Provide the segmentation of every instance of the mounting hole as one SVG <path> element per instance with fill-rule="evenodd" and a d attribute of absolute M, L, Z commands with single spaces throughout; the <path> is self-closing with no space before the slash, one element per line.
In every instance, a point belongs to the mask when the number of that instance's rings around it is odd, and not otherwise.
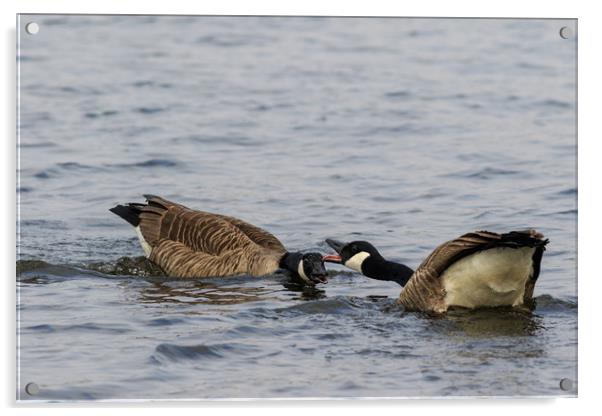
<path fill-rule="evenodd" d="M 561 28 L 559 32 L 561 38 L 566 39 L 568 39 L 572 37 L 572 29 L 569 27 L 565 26 Z"/>
<path fill-rule="evenodd" d="M 25 29 L 28 34 L 33 35 L 37 34 L 39 31 L 39 25 L 36 23 L 34 22 L 30 22 L 26 24 Z"/>
<path fill-rule="evenodd" d="M 32 396 L 38 394 L 40 390 L 38 385 L 36 383 L 30 382 L 25 387 L 25 389 L 26 393 Z"/>
<path fill-rule="evenodd" d="M 561 390 L 565 391 L 569 391 L 573 389 L 573 382 L 572 380 L 567 378 L 563 378 L 562 380 L 561 378 L 559 385 Z"/>

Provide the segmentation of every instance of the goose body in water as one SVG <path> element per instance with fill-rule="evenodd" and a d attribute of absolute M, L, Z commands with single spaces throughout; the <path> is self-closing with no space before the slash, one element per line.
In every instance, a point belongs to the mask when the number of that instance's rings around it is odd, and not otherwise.
<path fill-rule="evenodd" d="M 450 307 L 460 307 L 471 308 L 504 306 L 533 307 L 533 289 L 540 273 L 540 265 L 545 247 L 549 240 L 543 238 L 543 235 L 533 230 L 527 230 L 498 234 L 486 231 L 481 231 L 465 234 L 458 238 L 442 244 L 429 255 L 415 271 L 405 265 L 385 260 L 375 247 L 364 241 L 355 241 L 348 244 L 329 239 L 325 241 L 339 254 L 325 256 L 323 260 L 342 264 L 373 279 L 395 281 L 404 287 L 398 300 L 407 310 L 445 312 Z"/>
<path fill-rule="evenodd" d="M 124 205 L 119 205 L 109 210 L 134 226 L 142 247 L 148 259 L 162 268 L 165 273 L 172 277 L 185 278 L 220 277 L 248 274 L 252 276 L 260 276 L 273 273 L 280 268 L 288 270 L 296 276 L 311 284 L 326 282 L 326 273 L 321 253 L 288 252 L 283 245 L 275 236 L 260 228 L 233 217 L 201 211 L 194 210 L 154 195 L 145 195 L 146 203 L 131 203 Z"/>

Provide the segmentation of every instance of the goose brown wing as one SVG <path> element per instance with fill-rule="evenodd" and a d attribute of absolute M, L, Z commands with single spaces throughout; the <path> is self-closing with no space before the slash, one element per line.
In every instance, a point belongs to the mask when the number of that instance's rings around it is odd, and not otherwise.
<path fill-rule="evenodd" d="M 204 214 L 204 218 L 217 218 L 228 222 L 237 228 L 256 244 L 266 249 L 273 250 L 280 252 L 285 252 L 286 250 L 282 243 L 273 235 L 265 230 L 234 217 L 200 211 L 194 211 L 180 204 L 174 203 L 157 196 L 151 195 L 145 195 L 148 202 L 148 207 L 144 212 L 148 214 L 140 217 L 143 219 L 148 219 L 141 224 L 141 230 L 146 239 L 145 227 L 150 234 L 150 237 L 163 238 L 169 238 L 165 233 L 169 232 L 167 224 L 173 224 L 177 220 L 169 215 L 164 220 L 165 228 L 163 225 L 163 219 L 160 227 L 157 223 L 157 215 L 161 216 L 169 212 L 178 213 L 184 211 L 190 211 Z M 158 229 L 164 232 L 157 235 L 152 231 Z M 201 216 L 195 217 L 200 218 Z"/>
<path fill-rule="evenodd" d="M 228 277 L 247 273 L 256 276 L 272 273 L 278 268 L 278 256 L 269 253 L 265 254 L 250 248 L 237 248 L 223 252 L 219 255 L 214 255 L 192 249 L 187 245 L 177 241 L 161 239 L 153 249 L 149 258 L 153 262 L 161 267 L 169 277 L 182 278 Z"/>
<path fill-rule="evenodd" d="M 527 283 L 527 289 L 531 281 L 533 287 L 539 273 L 539 265 L 541 261 L 541 256 L 548 240 L 544 240 L 542 235 L 534 230 L 513 231 L 504 235 L 486 231 L 479 231 L 465 234 L 458 238 L 444 243 L 439 246 L 422 262 L 404 288 L 400 296 L 400 302 L 410 309 L 444 311 L 445 307 L 444 299 L 445 293 L 440 277 L 443 272 L 455 262 L 474 253 L 496 247 L 536 247 L 535 253 L 533 257 L 534 269 L 533 275 Z"/>
<path fill-rule="evenodd" d="M 500 234 L 484 231 L 469 233 L 463 235 L 456 239 L 444 243 L 437 247 L 422 263 L 417 270 L 422 269 L 427 269 L 438 275 L 448 268 L 452 264 L 462 258 L 481 250 L 493 247 L 502 240 Z"/>
<path fill-rule="evenodd" d="M 210 255 L 218 255 L 231 250 L 248 247 L 255 245 L 251 239 L 240 229 L 218 215 L 206 212 L 193 210 L 181 205 L 153 195 L 145 195 L 148 204 L 140 207 L 140 230 L 146 241 L 153 247 L 163 240 L 168 240 L 181 243 L 194 251 L 198 251 Z"/>
<path fill-rule="evenodd" d="M 149 259 L 162 268 L 165 273 L 171 277 L 182 278 L 225 277 L 247 274 L 254 276 L 260 276 L 272 273 L 278 269 L 279 265 L 280 254 L 273 252 L 267 252 L 258 246 L 238 248 L 222 252 L 219 256 L 193 250 L 185 244 L 177 241 L 162 239 L 153 249 Z"/>
<path fill-rule="evenodd" d="M 286 252 L 286 250 L 282 243 L 272 234 L 263 229 L 236 218 L 222 215 L 219 215 L 219 217 L 229 222 L 241 230 L 251 240 L 263 248 L 280 252 Z"/>
<path fill-rule="evenodd" d="M 160 239 L 154 247 L 149 258 L 153 262 L 161 267 L 168 276 L 178 278 L 194 278 L 228 276 L 234 276 L 245 272 L 245 257 L 233 251 L 231 256 L 218 256 L 191 249 L 190 247 L 180 242 L 166 239 Z"/>

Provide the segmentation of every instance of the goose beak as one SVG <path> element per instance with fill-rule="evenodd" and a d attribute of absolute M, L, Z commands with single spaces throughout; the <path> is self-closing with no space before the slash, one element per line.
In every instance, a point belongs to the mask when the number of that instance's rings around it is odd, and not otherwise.
<path fill-rule="evenodd" d="M 325 262 L 335 263 L 338 264 L 342 264 L 342 260 L 340 256 L 338 255 L 326 255 L 321 259 Z"/>
<path fill-rule="evenodd" d="M 341 242 L 336 240 L 329 239 L 325 239 L 326 243 L 335 250 L 338 254 L 336 255 L 327 255 L 323 256 L 323 260 L 324 262 L 328 262 L 340 264 L 342 263 L 342 260 L 340 255 L 341 251 L 346 244 L 346 243 Z"/>
<path fill-rule="evenodd" d="M 326 239 L 325 242 L 339 254 L 341 254 L 342 249 L 343 249 L 346 244 L 340 241 L 331 239 Z"/>
<path fill-rule="evenodd" d="M 328 280 L 326 274 L 322 275 L 312 275 L 308 278 L 315 284 L 319 284 L 322 283 L 322 284 L 326 284 Z"/>

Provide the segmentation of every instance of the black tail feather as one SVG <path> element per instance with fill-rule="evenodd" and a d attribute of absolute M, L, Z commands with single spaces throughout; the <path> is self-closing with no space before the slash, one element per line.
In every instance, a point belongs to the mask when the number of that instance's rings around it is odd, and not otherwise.
<path fill-rule="evenodd" d="M 521 247 L 527 246 L 528 247 L 543 247 L 545 250 L 545 246 L 549 243 L 549 239 L 544 239 L 542 235 L 530 230 L 524 231 L 513 231 L 501 235 L 501 241 L 508 244 L 515 245 Z"/>
<path fill-rule="evenodd" d="M 140 208 L 144 206 L 144 204 L 139 204 L 134 203 L 126 205 L 118 205 L 113 208 L 108 209 L 135 227 L 139 226 L 140 220 L 139 216 L 141 212 Z"/>

